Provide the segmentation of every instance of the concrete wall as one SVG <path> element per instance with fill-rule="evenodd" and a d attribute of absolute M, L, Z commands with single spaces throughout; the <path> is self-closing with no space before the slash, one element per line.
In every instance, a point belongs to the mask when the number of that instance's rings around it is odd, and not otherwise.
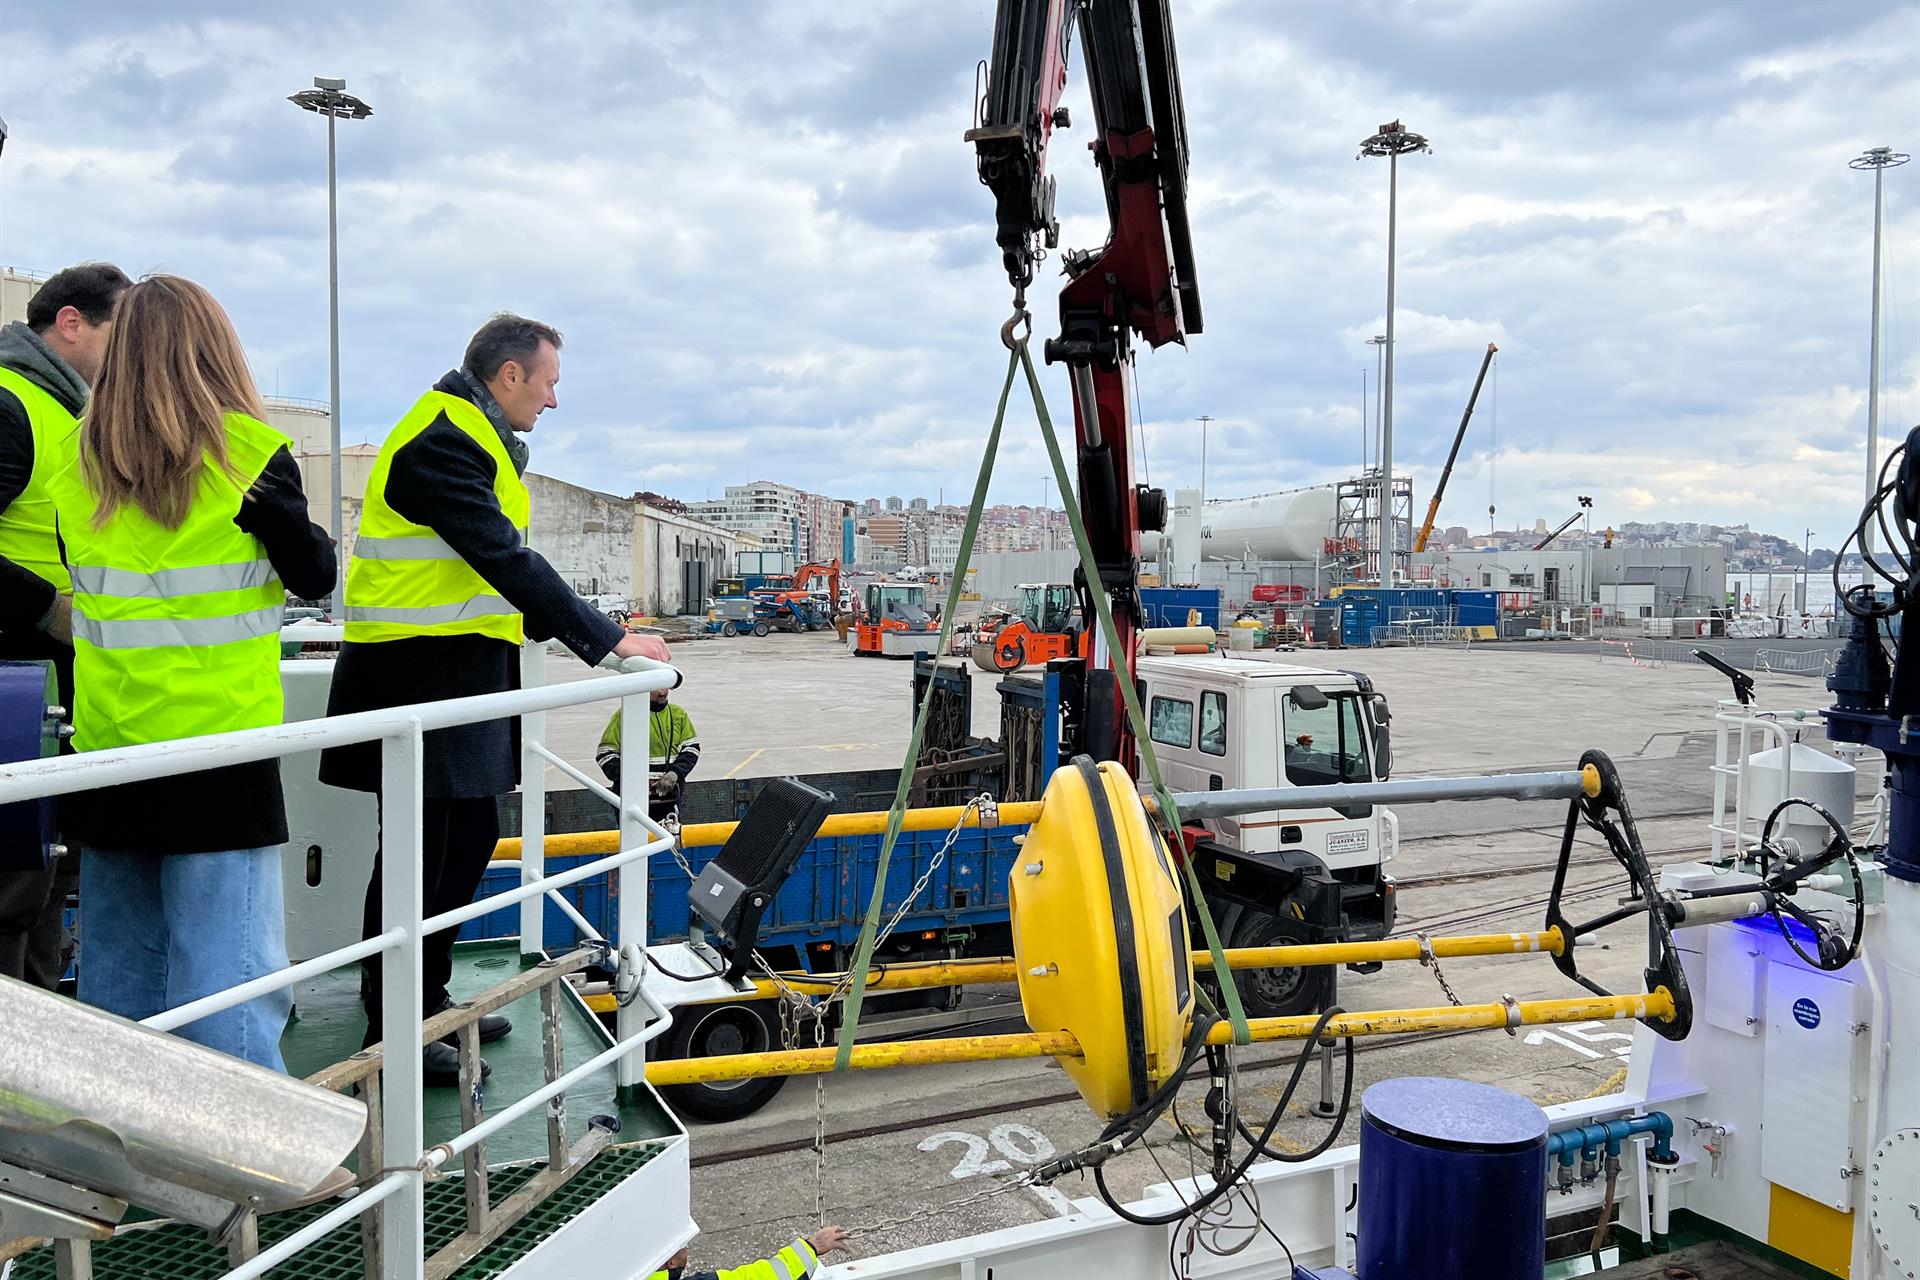
<path fill-rule="evenodd" d="M 40 275 L 11 268 L 0 268 L 0 325 L 16 322 L 24 322 L 29 301 L 44 280 Z"/>
<path fill-rule="evenodd" d="M 700 613 L 716 579 L 732 574 L 737 552 L 744 545 L 734 534 L 692 516 L 666 511 L 635 502 L 633 506 L 633 537 L 631 547 L 631 593 L 635 611 L 652 617 Z"/>
<path fill-rule="evenodd" d="M 1416 556 L 1416 578 L 1429 566 L 1437 585 L 1504 591 L 1534 591 L 1547 600 L 1547 571 L 1557 571 L 1559 601 L 1573 603 L 1593 599 L 1595 588 L 1634 583 L 1657 586 L 1656 614 L 1663 616 L 1700 611 L 1723 604 L 1726 585 L 1726 554 L 1724 546 L 1706 545 L 1662 548 L 1622 547 L 1583 550 L 1446 551 Z M 1587 581 L 1590 563 L 1592 583 Z"/>
<path fill-rule="evenodd" d="M 529 471 L 525 477 L 531 496 L 532 515 L 529 542 L 581 596 L 610 596 L 624 599 L 632 594 L 632 561 L 630 551 L 634 538 L 635 513 L 630 500 L 573 486 Z"/>

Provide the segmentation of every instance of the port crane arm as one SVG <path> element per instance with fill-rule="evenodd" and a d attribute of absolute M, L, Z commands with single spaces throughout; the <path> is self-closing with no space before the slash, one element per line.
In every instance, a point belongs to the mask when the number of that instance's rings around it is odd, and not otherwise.
<path fill-rule="evenodd" d="M 1168 0 L 1000 0 L 986 81 L 967 140 L 975 146 L 979 178 L 995 195 L 997 240 L 1015 297 L 1015 317 L 1004 332 L 1010 343 L 1036 266 L 1059 240 L 1047 154 L 1054 130 L 1070 126 L 1062 99 L 1071 35 L 1078 32 L 1095 115 L 1090 151 L 1102 179 L 1109 218 L 1109 237 L 1099 249 L 1064 252 L 1060 335 L 1044 343 L 1045 362 L 1068 367 L 1073 394 L 1079 501 L 1100 581 L 1075 581 L 1090 618 L 1092 590 L 1108 593 L 1123 653 L 1112 656 L 1098 644 L 1089 660 L 1084 711 L 1073 748 L 1132 764 L 1132 745 L 1119 698 L 1117 678 L 1129 678 L 1134 636 L 1140 624 L 1136 590 L 1140 533 L 1165 528 L 1165 494 L 1134 483 L 1132 413 L 1122 372 L 1136 336 L 1156 348 L 1202 329 L 1187 209 L 1188 143 Z"/>
<path fill-rule="evenodd" d="M 1532 549 L 1537 551 L 1545 549 L 1563 533 L 1582 518 L 1583 512 L 1577 512 L 1561 525 L 1550 533 Z"/>
<path fill-rule="evenodd" d="M 1498 349 L 1495 344 L 1489 343 L 1460 423 L 1454 436 L 1448 457 L 1438 480 L 1422 526 L 1415 539 L 1412 550 L 1417 553 L 1424 552 L 1435 525 L 1443 496 L 1492 360 Z"/>

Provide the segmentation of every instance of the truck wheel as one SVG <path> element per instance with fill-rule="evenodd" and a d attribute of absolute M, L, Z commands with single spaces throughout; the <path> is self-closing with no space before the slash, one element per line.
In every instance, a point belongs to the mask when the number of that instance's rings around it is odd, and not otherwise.
<path fill-rule="evenodd" d="M 752 632 L 754 636 L 763 638 L 770 633 L 770 627 L 768 623 L 761 621 L 754 624 Z"/>
<path fill-rule="evenodd" d="M 1326 966 L 1290 967 L 1236 971 L 1235 979 L 1248 1017 L 1276 1017 L 1306 1014 L 1317 1010 L 1326 984 Z M 1254 910 L 1244 912 L 1231 931 L 1228 946 L 1237 949 L 1302 944 L 1312 940 L 1306 926 L 1290 917 Z"/>
<path fill-rule="evenodd" d="M 781 1047 L 776 1002 L 768 999 L 739 1004 L 686 1006 L 676 1012 L 674 1023 L 666 1035 L 665 1058 L 684 1058 L 768 1051 Z M 756 1079 L 669 1086 L 660 1090 L 677 1112 L 705 1121 L 720 1123 L 742 1118 L 757 1111 L 775 1096 L 785 1082 L 783 1076 Z"/>
<path fill-rule="evenodd" d="M 738 629 L 734 621 L 729 620 L 723 622 L 720 629 L 721 635 L 728 638 L 732 638 L 738 635 Z"/>

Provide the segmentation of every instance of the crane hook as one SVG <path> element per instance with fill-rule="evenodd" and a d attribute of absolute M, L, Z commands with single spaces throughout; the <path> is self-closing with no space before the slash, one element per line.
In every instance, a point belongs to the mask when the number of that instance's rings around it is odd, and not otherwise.
<path fill-rule="evenodd" d="M 1022 306 L 1017 306 L 1014 312 L 1002 326 L 1000 333 L 1002 342 L 1010 351 L 1016 349 L 1016 345 L 1025 343 L 1031 337 L 1032 325 L 1031 313 Z M 1024 322 L 1026 331 L 1016 339 L 1014 329 Z"/>

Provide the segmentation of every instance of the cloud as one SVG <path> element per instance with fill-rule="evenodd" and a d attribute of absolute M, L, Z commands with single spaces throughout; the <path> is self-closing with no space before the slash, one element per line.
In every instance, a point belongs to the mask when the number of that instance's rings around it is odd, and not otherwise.
<path fill-rule="evenodd" d="M 976 61 L 990 52 L 994 7 L 984 2 L 321 6 L 101 1 L 10 12 L 0 253 L 43 271 L 89 256 L 199 277 L 229 306 L 266 388 L 316 398 L 327 391 L 324 126 L 284 100 L 317 73 L 345 76 L 376 114 L 339 127 L 344 434 L 377 441 L 497 308 L 538 314 L 567 333 L 560 406 L 533 439 L 540 469 L 604 491 L 649 487 L 689 499 L 762 476 L 849 497 L 968 489 L 1006 365 L 995 333 L 1009 306 L 991 208 L 966 146 Z M 1208 492 L 1221 497 L 1337 480 L 1358 467 L 1377 399 L 1370 337 L 1385 315 L 1386 165 L 1353 159 L 1357 140 L 1398 115 L 1436 147 L 1401 164 L 1394 458 L 1423 499 L 1438 475 L 1487 341 L 1503 349 L 1470 426 L 1441 519 L 1478 527 L 1489 502 L 1530 520 L 1595 494 L 1597 519 L 1709 519 L 1815 530 L 1831 546 L 1854 518 L 1864 467 L 1869 182 L 1843 163 L 1920 115 L 1908 53 L 1920 40 L 1914 3 L 1360 1 L 1352 4 L 1176 4 L 1192 153 L 1192 216 L 1206 326 L 1187 346 L 1138 355 L 1146 470 L 1168 487 L 1197 484 L 1205 414 Z M 1889 312 L 1881 434 L 1893 441 L 1920 412 L 1920 353 L 1898 321 L 1914 295 L 1915 189 L 1897 172 L 1888 178 Z M 1106 201 L 1086 152 L 1094 120 L 1078 48 L 1066 97 L 1075 122 L 1052 149 L 1064 248 L 1098 246 L 1107 231 Z M 1045 471 L 1031 412 L 1014 400 L 995 497 L 1038 500 Z M 1051 264 L 1032 293 L 1039 336 L 1056 326 Z M 1042 371 L 1056 419 L 1069 416 L 1064 374 Z"/>

